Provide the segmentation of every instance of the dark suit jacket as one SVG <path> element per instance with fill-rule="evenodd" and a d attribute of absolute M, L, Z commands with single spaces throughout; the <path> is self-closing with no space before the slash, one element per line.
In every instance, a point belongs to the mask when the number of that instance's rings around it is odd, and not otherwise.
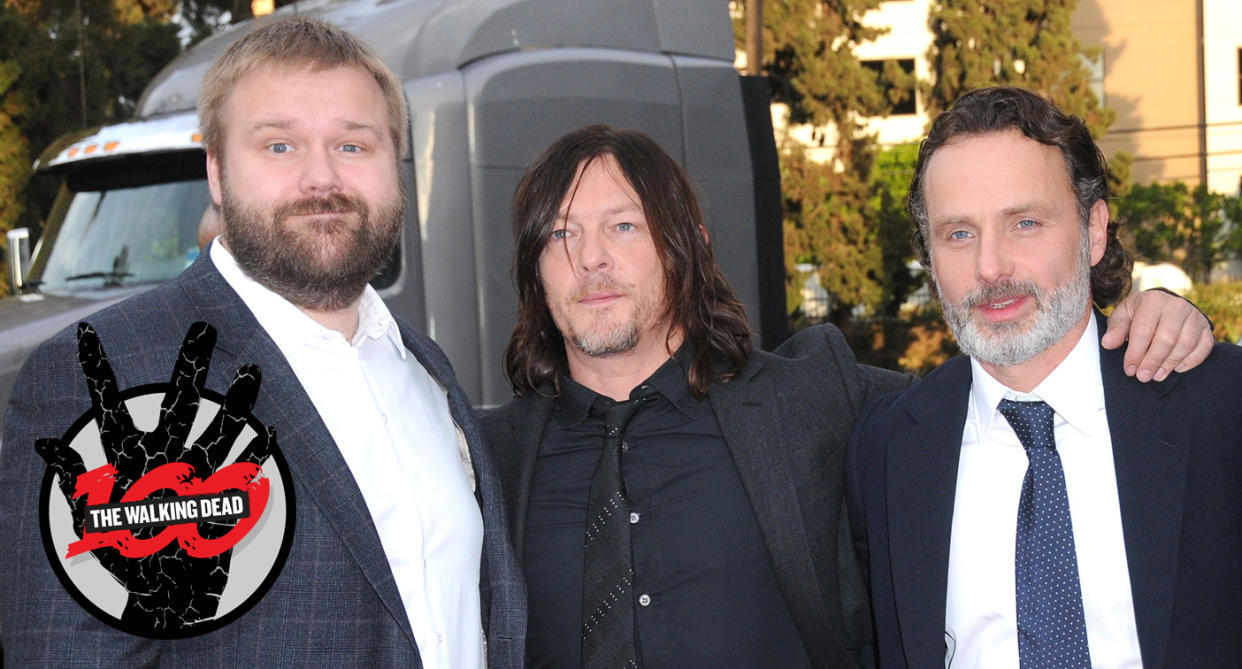
<path fill-rule="evenodd" d="M 76 418 L 91 409 L 72 327 L 45 343 L 22 368 L 9 405 L 0 462 L 0 614 L 4 660 L 14 666 L 252 666 L 420 666 L 419 657 L 408 619 L 364 499 L 337 447 L 282 354 L 205 255 L 173 281 L 89 317 L 107 351 L 121 391 L 143 384 L 167 383 L 180 344 L 191 322 L 203 320 L 219 331 L 206 388 L 224 394 L 237 368 L 251 362 L 262 368 L 262 383 L 253 415 L 266 426 L 276 427 L 278 443 L 291 471 L 296 512 L 293 544 L 281 573 L 265 596 L 242 617 L 214 632 L 178 641 L 157 641 L 124 634 L 95 619 L 70 597 L 54 575 L 39 536 L 39 487 L 47 466 L 32 446 L 37 438 L 60 437 Z M 525 590 L 506 527 L 495 469 L 464 395 L 445 356 L 432 341 L 402 324 L 403 343 L 447 391 L 452 416 L 469 443 L 485 529 L 481 582 L 490 667 L 521 667 L 524 652 Z"/>
<path fill-rule="evenodd" d="M 1100 362 L 1120 501 L 1124 537 L 1141 652 L 1145 667 L 1237 667 L 1242 657 L 1242 348 L 1219 343 L 1206 363 L 1185 374 L 1173 374 L 1165 382 L 1143 384 L 1121 373 L 1124 350 L 1100 350 Z M 969 358 L 962 356 L 950 360 L 910 390 L 887 397 L 869 408 L 853 436 L 846 466 L 852 526 L 870 581 L 881 667 L 944 667 L 947 572 L 958 462 L 971 382 Z"/>
<path fill-rule="evenodd" d="M 707 393 L 764 537 L 783 594 L 815 667 L 854 667 L 859 647 L 869 635 L 865 598 L 843 521 L 841 461 L 853 421 L 869 399 L 912 382 L 914 377 L 859 365 L 838 330 L 830 325 L 802 331 L 774 353 L 754 352 L 742 372 L 730 382 L 713 385 Z M 484 416 L 481 423 L 498 462 L 518 556 L 522 557 L 529 489 L 537 451 L 554 401 L 529 393 Z"/>

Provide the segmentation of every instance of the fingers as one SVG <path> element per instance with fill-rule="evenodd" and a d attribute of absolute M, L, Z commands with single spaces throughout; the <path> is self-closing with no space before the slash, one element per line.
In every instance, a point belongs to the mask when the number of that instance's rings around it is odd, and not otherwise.
<path fill-rule="evenodd" d="M 77 477 L 86 471 L 84 464 L 79 453 L 59 439 L 47 438 L 35 440 L 35 450 L 39 454 L 58 477 L 60 486 L 67 499 L 71 501 L 74 496 Z"/>
<path fill-rule="evenodd" d="M 1132 306 L 1134 302 L 1134 295 L 1132 294 L 1125 300 L 1116 306 L 1108 318 L 1106 331 L 1101 338 L 1101 346 L 1106 349 L 1116 349 L 1126 342 L 1131 326 L 1133 318 Z M 1134 372 L 1127 371 L 1131 376 Z"/>
<path fill-rule="evenodd" d="M 121 446 L 121 435 L 133 434 L 134 428 L 131 417 L 121 401 L 116 380 L 105 351 L 94 328 L 88 322 L 80 322 L 77 331 L 79 362 L 85 376 L 92 405 L 97 417 L 105 451 L 109 461 L 113 462 Z"/>
<path fill-rule="evenodd" d="M 227 392 L 223 404 L 209 427 L 196 442 L 192 450 L 201 454 L 202 462 L 192 462 L 197 467 L 206 467 L 204 474 L 216 470 L 222 464 L 233 444 L 244 427 L 256 401 L 261 383 L 261 373 L 259 367 L 249 363 L 238 370 Z"/>
<path fill-rule="evenodd" d="M 1129 344 L 1124 359 L 1125 372 L 1143 382 L 1153 380 L 1162 381 L 1174 370 L 1183 371 L 1199 364 L 1206 356 L 1211 347 L 1211 332 L 1206 318 L 1191 304 L 1182 298 L 1157 291 L 1147 291 L 1127 300 L 1134 314 L 1129 329 Z"/>
<path fill-rule="evenodd" d="M 275 427 L 267 427 L 263 433 L 252 439 L 235 462 L 246 462 L 261 466 L 268 458 L 277 445 Z"/>
<path fill-rule="evenodd" d="M 196 415 L 204 386 L 216 338 L 216 330 L 202 321 L 191 324 L 181 345 L 169 382 L 173 389 L 165 394 L 161 407 L 159 430 L 166 436 L 165 447 L 171 460 L 183 449 Z"/>
<path fill-rule="evenodd" d="M 1197 341 L 1193 350 L 1185 356 L 1173 367 L 1174 371 L 1181 373 L 1185 372 L 1203 363 L 1207 358 L 1211 352 L 1216 342 L 1211 330 L 1206 328 L 1201 330 Z"/>

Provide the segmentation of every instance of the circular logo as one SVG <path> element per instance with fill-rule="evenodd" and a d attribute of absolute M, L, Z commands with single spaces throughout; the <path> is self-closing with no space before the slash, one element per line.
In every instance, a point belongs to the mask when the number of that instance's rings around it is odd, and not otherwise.
<path fill-rule="evenodd" d="M 294 503 L 289 469 L 274 440 L 264 438 L 268 431 L 253 417 L 220 416 L 225 397 L 204 389 L 181 448 L 151 456 L 144 447 L 144 435 L 169 428 L 168 412 L 160 410 L 167 394 L 178 392 L 170 383 L 134 387 L 118 396 L 132 421 L 132 438 L 122 441 L 101 432 L 97 409 L 86 413 L 52 446 L 61 462 L 73 462 L 73 467 L 49 467 L 43 481 L 40 502 L 41 527 L 47 556 L 63 585 L 82 606 L 104 622 L 127 633 L 159 639 L 185 638 L 214 631 L 240 617 L 264 595 L 278 575 L 291 547 L 294 525 Z M 185 408 L 184 397 L 167 403 Z M 233 419 L 232 427 L 219 427 Z"/>

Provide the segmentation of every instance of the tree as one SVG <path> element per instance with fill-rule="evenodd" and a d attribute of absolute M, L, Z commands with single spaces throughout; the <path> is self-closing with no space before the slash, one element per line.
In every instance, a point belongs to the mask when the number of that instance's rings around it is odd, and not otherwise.
<path fill-rule="evenodd" d="M 1214 264 L 1242 251 L 1242 227 L 1229 222 L 1242 222 L 1242 199 L 1210 191 L 1202 184 L 1191 189 L 1184 181 L 1131 186 L 1125 196 L 1116 200 L 1117 217 L 1125 224 L 1122 229 L 1130 239 L 1138 257 L 1151 262 L 1171 262 L 1180 266 L 1196 283 L 1207 283 Z"/>
<path fill-rule="evenodd" d="M 832 147 L 832 160 L 824 165 L 808 159 L 805 149 L 786 137 L 781 143 L 788 290 L 791 311 L 797 307 L 801 276 L 792 268 L 795 261 L 818 264 L 820 282 L 831 294 L 834 309 L 829 318 L 839 324 L 856 304 L 878 309 L 884 296 L 882 254 L 876 244 L 876 227 L 872 218 L 874 139 L 862 133 L 861 119 L 882 115 L 912 90 L 913 76 L 893 63 L 877 69 L 866 67 L 853 55 L 856 45 L 876 38 L 882 31 L 863 25 L 862 16 L 879 5 L 879 0 L 791 0 L 764 3 L 763 69 L 771 85 L 773 100 L 788 107 L 788 123 L 814 125 L 817 144 Z"/>
<path fill-rule="evenodd" d="M 913 226 L 906 209 L 906 201 L 918 156 L 918 144 L 910 143 L 883 149 L 877 155 L 874 173 L 869 217 L 876 223 L 876 239 L 881 255 L 881 282 L 883 299 L 880 313 L 887 318 L 895 317 L 909 296 L 923 284 L 926 275 L 913 275 L 907 267 L 913 256 L 911 242 Z"/>
<path fill-rule="evenodd" d="M 1095 137 L 1102 135 L 1116 114 L 1102 107 L 1091 89 L 1089 75 L 1084 58 L 1094 61 L 1099 55 L 1099 48 L 1084 49 L 1069 27 L 1076 0 L 936 0 L 929 13 L 929 27 L 934 35 L 928 54 L 932 78 L 921 86 L 926 107 L 933 116 L 949 108 L 961 94 L 975 88 L 992 85 L 1013 85 L 1034 90 L 1046 96 L 1064 111 L 1084 119 Z"/>
<path fill-rule="evenodd" d="M 55 185 L 30 179 L 31 160 L 61 134 L 76 128 L 124 119 L 131 115 L 144 86 L 156 72 L 180 52 L 176 25 L 169 22 L 176 7 L 170 0 L 153 0 L 141 3 L 130 0 L 80 0 L 78 4 L 64 0 L 9 0 L 0 12 L 0 105 L 4 123 L 0 126 L 0 186 L 0 230 L 18 226 L 36 227 L 49 208 Z"/>

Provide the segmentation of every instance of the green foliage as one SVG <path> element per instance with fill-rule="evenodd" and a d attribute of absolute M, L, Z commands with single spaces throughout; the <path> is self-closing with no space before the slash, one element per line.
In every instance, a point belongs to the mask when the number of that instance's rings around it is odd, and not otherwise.
<path fill-rule="evenodd" d="M 1242 225 L 1229 225 L 1229 221 L 1242 223 L 1242 201 L 1237 197 L 1211 192 L 1203 184 L 1191 189 L 1184 181 L 1131 186 L 1123 197 L 1115 199 L 1116 216 L 1124 224 L 1122 228 L 1139 258 L 1151 262 L 1171 262 L 1180 266 L 1198 283 L 1207 283 L 1214 264 L 1242 252 Z"/>
<path fill-rule="evenodd" d="M 883 297 L 881 312 L 886 317 L 895 317 L 908 296 L 922 285 L 925 275 L 913 276 L 907 266 L 913 258 L 911 239 L 914 227 L 905 206 L 909 188 L 917 160 L 918 144 L 910 143 L 884 149 L 877 154 L 872 186 L 872 196 L 870 204 L 871 218 L 876 223 L 876 241 L 881 251 L 881 293 Z"/>
<path fill-rule="evenodd" d="M 802 277 L 792 268 L 795 263 L 810 263 L 818 266 L 821 285 L 830 293 L 835 311 L 833 321 L 843 319 L 851 306 L 861 304 L 877 309 L 882 297 L 880 281 L 882 254 L 876 242 L 876 227 L 865 215 L 868 184 L 855 173 L 838 171 L 830 164 L 822 164 L 807 159 L 805 148 L 796 142 L 788 141 L 781 149 L 781 170 L 784 211 L 784 235 L 786 259 L 787 295 L 800 294 Z"/>
<path fill-rule="evenodd" d="M 5 108 L 0 143 L 0 196 L 6 199 L 0 210 L 0 226 L 37 227 L 50 205 L 56 186 L 48 181 L 30 181 L 30 161 L 62 133 L 82 127 L 121 120 L 131 115 L 142 90 L 155 73 L 181 51 L 176 25 L 169 22 L 177 8 L 174 0 L 80 0 L 80 12 L 69 0 L 9 0 L 0 11 L 0 63 L 16 63 L 0 88 L 0 107 Z M 22 196 L 6 197 L 20 191 Z"/>
<path fill-rule="evenodd" d="M 947 108 L 963 93 L 976 88 L 993 85 L 1011 85 L 1035 90 L 1048 97 L 1063 110 L 1084 119 L 1095 137 L 1100 137 L 1116 114 L 1103 108 L 1091 89 L 1089 73 L 1083 61 L 1084 56 L 1094 61 L 1099 55 L 1099 49 L 1084 49 L 1069 28 L 1076 0 L 936 0 L 929 13 L 929 26 L 934 36 L 928 55 L 932 78 L 922 88 L 925 105 L 933 117 Z"/>
<path fill-rule="evenodd" d="M 1233 342 L 1242 341 L 1242 280 L 1222 283 L 1198 284 L 1185 296 L 1196 304 L 1213 322 L 1215 327 L 1214 334 L 1218 341 Z"/>
<path fill-rule="evenodd" d="M 830 294 L 834 310 L 829 319 L 841 323 L 855 304 L 874 310 L 882 308 L 889 285 L 884 263 L 890 251 L 881 241 L 875 215 L 881 200 L 871 179 L 877 151 L 872 137 L 864 135 L 858 119 L 883 115 L 913 89 L 913 77 L 894 62 L 875 69 L 864 66 L 854 55 L 855 46 L 878 37 L 881 31 L 862 25 L 862 15 L 879 5 L 879 0 L 788 0 L 764 3 L 763 67 L 772 88 L 773 101 L 788 105 L 790 124 L 813 124 L 820 145 L 831 144 L 833 161 L 825 165 L 808 160 L 805 150 L 792 141 L 782 141 L 781 157 L 788 307 L 793 314 L 799 305 L 802 278 L 792 266 L 805 261 L 818 265 L 820 282 Z M 741 22 L 736 22 L 735 38 L 742 40 Z"/>

